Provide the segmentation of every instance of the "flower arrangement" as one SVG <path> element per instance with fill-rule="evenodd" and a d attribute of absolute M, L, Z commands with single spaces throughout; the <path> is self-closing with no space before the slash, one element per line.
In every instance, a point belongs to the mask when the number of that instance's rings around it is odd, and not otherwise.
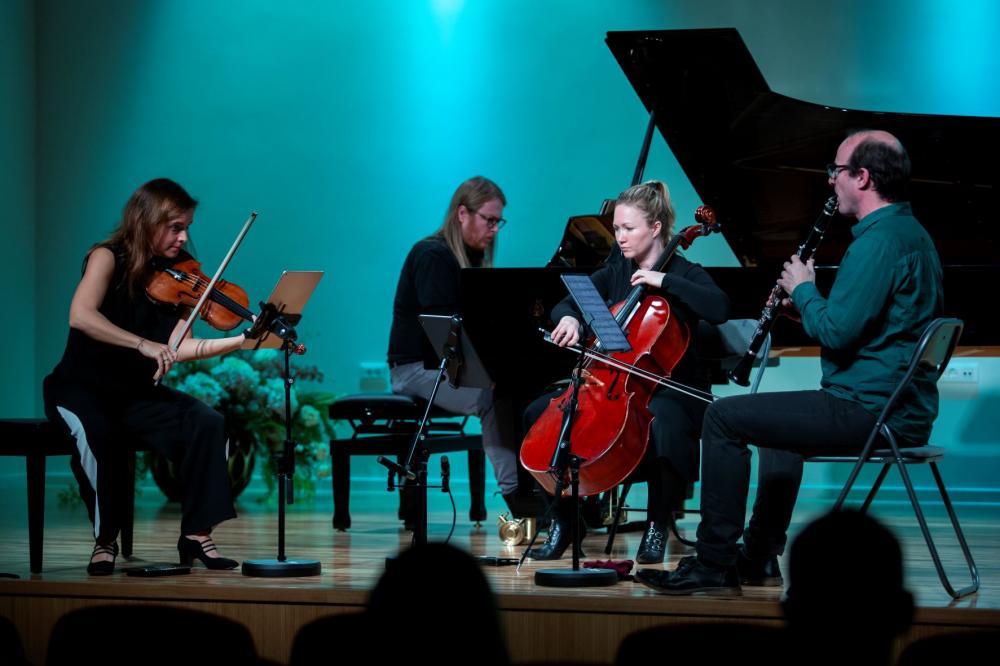
<path fill-rule="evenodd" d="M 261 349 L 254 351 L 239 351 L 226 356 L 177 364 L 169 375 L 167 382 L 176 389 L 201 400 L 226 416 L 228 429 L 252 434 L 256 440 L 257 452 L 265 468 L 264 476 L 269 498 L 276 487 L 276 471 L 272 454 L 284 448 L 285 434 L 284 357 L 279 350 Z M 297 445 L 295 455 L 295 485 L 298 496 L 308 499 L 315 493 L 316 481 L 330 477 L 330 465 L 328 443 L 333 433 L 333 426 L 328 416 L 328 405 L 333 402 L 333 394 L 319 391 L 303 391 L 298 388 L 301 382 L 318 382 L 323 380 L 322 372 L 314 366 L 292 364 L 292 376 L 295 382 L 291 389 L 292 435 Z"/>

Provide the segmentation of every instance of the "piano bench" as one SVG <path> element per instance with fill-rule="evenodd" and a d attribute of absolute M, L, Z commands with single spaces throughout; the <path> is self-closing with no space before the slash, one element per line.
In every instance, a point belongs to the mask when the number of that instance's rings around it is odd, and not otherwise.
<path fill-rule="evenodd" d="M 329 408 L 330 419 L 346 421 L 352 429 L 352 437 L 331 440 L 329 445 L 334 509 L 333 528 L 343 531 L 351 526 L 349 507 L 350 477 L 350 457 L 358 455 L 379 455 L 392 456 L 403 464 L 427 404 L 423 399 L 405 395 L 377 393 L 351 395 L 338 398 Z M 469 417 L 452 413 L 435 406 L 431 411 L 427 425 L 425 442 L 432 454 L 467 450 L 471 500 L 469 519 L 476 522 L 485 521 L 485 456 L 480 435 L 466 435 L 464 429 Z M 404 518 L 404 500 L 401 491 L 399 517 Z"/>
<path fill-rule="evenodd" d="M 41 573 L 42 567 L 44 519 L 46 458 L 52 456 L 71 455 L 75 450 L 75 440 L 45 418 L 15 418 L 11 419 L 0 419 L 0 456 L 24 456 L 26 465 L 29 543 L 29 564 L 32 575 Z M 131 557 L 133 548 L 134 485 L 134 453 L 128 466 L 129 472 L 124 497 L 126 504 L 126 513 L 122 528 L 122 555 L 126 558 Z"/>

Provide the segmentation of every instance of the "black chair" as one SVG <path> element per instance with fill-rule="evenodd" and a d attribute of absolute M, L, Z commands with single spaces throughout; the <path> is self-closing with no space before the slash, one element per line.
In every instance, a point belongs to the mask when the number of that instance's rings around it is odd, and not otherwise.
<path fill-rule="evenodd" d="M 701 320 L 695 332 L 694 341 L 700 358 L 706 365 L 713 383 L 726 383 L 726 372 L 736 365 L 749 345 L 757 325 L 757 320 L 734 319 L 715 326 Z M 640 472 L 635 472 L 623 482 L 620 490 L 611 493 L 612 515 L 609 526 L 609 533 L 604 552 L 610 556 L 617 533 L 621 530 L 622 516 L 629 511 L 645 512 L 646 508 L 627 506 L 627 498 L 634 484 L 647 482 Z M 700 514 L 700 510 L 682 507 L 674 513 L 670 525 L 671 531 L 678 541 L 688 546 L 694 546 L 695 541 L 684 538 L 679 532 L 676 521 L 688 513 Z M 762 363 L 758 367 L 752 392 L 756 391 L 768 363 Z M 687 500 L 693 498 L 694 490 L 693 484 L 689 484 L 685 496 Z M 770 339 L 760 354 L 760 358 L 767 358 Z M 633 525 L 627 523 L 628 529 L 634 529 Z"/>
<path fill-rule="evenodd" d="M 426 401 L 412 396 L 392 394 L 357 394 L 340 398 L 329 406 L 330 419 L 346 421 L 352 428 L 351 438 L 330 440 L 331 472 L 334 508 L 333 527 L 338 530 L 346 530 L 352 525 L 349 509 L 350 487 L 350 457 L 357 455 L 377 455 L 394 456 L 398 462 L 403 462 L 427 405 Z M 479 522 L 485 520 L 485 456 L 480 435 L 466 435 L 464 430 L 468 417 L 462 417 L 456 422 L 456 415 L 434 406 L 427 426 L 425 443 L 432 454 L 460 451 L 467 451 L 472 502 L 469 514 L 470 521 Z"/>
<path fill-rule="evenodd" d="M 0 614 L 0 664 L 4 664 L 10 666 L 21 666 L 27 663 L 24 653 L 19 633 L 16 626 L 8 619 Z"/>
<path fill-rule="evenodd" d="M 392 637 L 391 629 L 380 626 L 376 634 L 365 612 L 352 612 L 321 617 L 301 627 L 295 635 L 291 651 L 289 666 L 328 666 L 333 660 L 331 656 L 331 646 L 336 646 L 336 662 L 347 664 L 360 664 L 379 657 L 378 645 L 384 645 L 385 637 Z"/>
<path fill-rule="evenodd" d="M 890 469 L 894 465 L 898 468 L 942 584 L 949 595 L 956 599 L 976 592 L 981 584 L 979 574 L 936 463 L 944 457 L 945 448 L 934 446 L 900 447 L 894 434 L 886 423 L 889 417 L 905 398 L 907 391 L 919 372 L 936 383 L 941 377 L 958 342 L 963 326 L 962 320 L 938 318 L 930 323 L 918 341 L 907 370 L 880 414 L 861 453 L 855 456 L 813 456 L 806 458 L 805 462 L 854 462 L 854 467 L 834 506 L 834 510 L 841 509 L 864 464 L 878 464 L 883 465 L 860 510 L 866 512 Z M 907 465 L 928 464 L 930 468 L 965 558 L 973 584 L 957 591 L 952 586 L 945 572 L 908 472 Z M 889 448 L 875 448 L 876 441 L 882 444 L 888 443 Z"/>
<path fill-rule="evenodd" d="M 714 663 L 740 663 L 752 659 L 751 655 L 761 657 L 771 666 L 798 663 L 799 659 L 793 660 L 787 648 L 786 632 L 775 626 L 722 622 L 708 623 L 678 623 L 656 626 L 637 631 L 625 637 L 620 645 L 614 662 L 616 666 L 644 665 L 665 661 L 681 664 Z"/>
<path fill-rule="evenodd" d="M 0 419 L 0 456 L 21 456 L 25 458 L 26 468 L 29 538 L 29 561 L 31 574 L 41 573 L 43 546 L 46 459 L 51 456 L 71 455 L 75 449 L 75 441 L 57 426 L 46 419 L 32 418 Z M 125 490 L 126 513 L 122 529 L 122 554 L 126 559 L 132 556 L 133 548 L 134 486 L 135 457 L 129 455 L 127 486 Z"/>
<path fill-rule="evenodd" d="M 897 666 L 935 666 L 959 660 L 964 655 L 979 655 L 986 656 L 1000 653 L 1000 630 L 974 630 L 972 631 L 960 631 L 924 638 L 911 643 L 901 652 Z"/>
<path fill-rule="evenodd" d="M 612 552 L 614 542 L 618 533 L 624 531 L 632 531 L 637 528 L 645 529 L 646 523 L 635 525 L 631 522 L 625 523 L 626 512 L 646 512 L 647 508 L 627 505 L 627 498 L 634 484 L 648 481 L 640 475 L 634 473 L 624 482 L 620 488 L 610 491 L 610 504 L 613 508 L 608 527 L 608 533 L 604 553 L 609 556 Z M 683 518 L 686 513 L 700 514 L 700 510 L 686 508 L 682 505 L 678 510 L 673 511 L 669 527 L 676 540 L 685 545 L 694 547 L 695 542 L 684 537 L 680 533 L 676 521 Z M 689 484 L 685 494 L 685 500 L 693 499 L 693 484 Z"/>
<path fill-rule="evenodd" d="M 126 662 L 131 663 L 174 665 L 188 663 L 219 664 L 259 664 L 251 634 L 244 625 L 220 616 L 181 607 L 131 604 L 89 606 L 66 613 L 55 624 L 49 638 L 46 663 L 50 666 L 76 666 L 89 655 L 96 660 L 110 648 Z M 102 650 L 102 640 L 108 643 Z"/>

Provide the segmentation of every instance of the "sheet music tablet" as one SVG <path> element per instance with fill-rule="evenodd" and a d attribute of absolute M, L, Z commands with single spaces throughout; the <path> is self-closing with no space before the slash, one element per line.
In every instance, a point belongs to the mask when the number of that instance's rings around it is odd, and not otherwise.
<path fill-rule="evenodd" d="M 569 274 L 560 276 L 583 316 L 586 323 L 592 330 L 605 351 L 629 351 L 631 346 L 618 323 L 614 318 L 606 304 L 594 285 L 589 276 Z"/>
<path fill-rule="evenodd" d="M 492 380 L 482 363 L 466 332 L 463 327 L 460 337 L 460 350 L 463 361 L 463 366 L 460 383 L 462 387 L 483 388 L 491 388 L 493 384 Z M 439 360 L 450 333 L 451 329 L 451 316 L 423 314 L 419 316 L 420 322 Z"/>
<path fill-rule="evenodd" d="M 266 302 L 274 304 L 280 313 L 295 327 L 301 319 L 302 311 L 325 271 L 284 271 L 280 277 L 274 289 Z M 284 344 L 282 339 L 268 331 L 263 334 L 258 340 L 248 339 L 242 345 L 242 349 L 279 348 Z"/>

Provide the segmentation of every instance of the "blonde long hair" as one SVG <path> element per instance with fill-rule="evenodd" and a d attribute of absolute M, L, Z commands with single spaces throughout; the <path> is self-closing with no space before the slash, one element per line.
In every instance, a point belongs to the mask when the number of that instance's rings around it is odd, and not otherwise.
<path fill-rule="evenodd" d="M 171 219 L 188 212 L 193 212 L 198 204 L 176 181 L 159 177 L 144 184 L 131 195 L 124 208 L 119 225 L 109 238 L 93 246 L 88 252 L 88 259 L 91 252 L 99 247 L 118 246 L 125 255 L 126 282 L 129 292 L 133 296 L 143 291 L 150 275 L 150 261 L 155 255 L 154 242 L 158 232 Z"/>
<path fill-rule="evenodd" d="M 453 195 L 442 225 L 432 236 L 443 239 L 456 258 L 461 268 L 467 268 L 471 265 L 465 248 L 459 216 L 459 207 L 464 206 L 470 213 L 474 213 L 493 198 L 499 200 L 502 205 L 506 205 L 506 199 L 500 188 L 493 181 L 481 176 L 475 176 L 465 181 L 458 187 Z M 481 267 L 492 267 L 496 240 L 486 248 Z"/>
<path fill-rule="evenodd" d="M 629 205 L 642 211 L 650 225 L 658 220 L 661 224 L 660 236 L 665 246 L 673 236 L 676 216 L 666 184 L 657 180 L 650 180 L 631 187 L 621 193 L 616 201 L 616 205 Z"/>

